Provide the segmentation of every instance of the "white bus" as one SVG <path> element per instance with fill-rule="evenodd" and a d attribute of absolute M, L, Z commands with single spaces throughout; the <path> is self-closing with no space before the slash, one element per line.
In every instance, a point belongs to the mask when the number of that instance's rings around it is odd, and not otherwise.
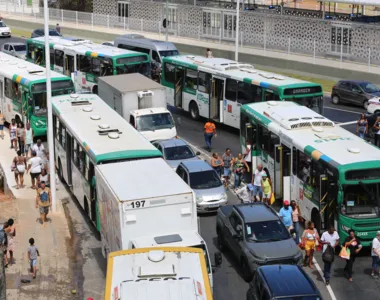
<path fill-rule="evenodd" d="M 66 182 L 86 213 L 96 225 L 98 230 L 100 230 L 99 208 L 97 203 L 95 170 L 99 164 L 108 164 L 139 159 L 162 157 L 162 154 L 115 111 L 96 95 L 90 94 L 72 95 L 53 97 L 53 123 L 55 154 L 55 161 L 60 179 Z"/>
<path fill-rule="evenodd" d="M 138 73 L 150 77 L 150 58 L 148 54 L 117 48 L 110 46 L 93 43 L 87 40 L 81 40 L 59 37 L 49 37 L 50 49 L 50 66 L 52 70 L 66 75 L 72 77 L 77 89 L 88 89 L 96 95 L 98 91 L 97 78 L 101 76 L 106 76 L 131 73 Z M 37 38 L 32 38 L 27 40 L 27 60 L 40 65 L 45 65 L 45 59 L 44 36 Z"/>
<path fill-rule="evenodd" d="M 10 123 L 13 118 L 17 122 L 21 121 L 25 123 L 29 121 L 35 137 L 45 136 L 47 128 L 46 121 L 47 110 L 46 85 L 46 75 L 45 68 L 36 65 L 26 61 L 4 53 L 0 52 L 0 109 L 4 116 L 6 121 Z M 67 94 L 74 92 L 74 85 L 70 78 L 55 72 L 51 72 L 52 96 Z"/>
<path fill-rule="evenodd" d="M 240 128 L 240 107 L 245 104 L 271 100 L 294 101 L 312 108 L 321 114 L 323 109 L 323 98 L 322 87 L 318 84 L 304 81 L 255 69 L 252 65 L 240 63 L 231 60 L 220 58 L 210 58 L 190 56 L 172 56 L 163 58 L 162 83 L 167 89 L 167 104 L 190 112 L 192 118 L 204 117 L 236 128 Z"/>

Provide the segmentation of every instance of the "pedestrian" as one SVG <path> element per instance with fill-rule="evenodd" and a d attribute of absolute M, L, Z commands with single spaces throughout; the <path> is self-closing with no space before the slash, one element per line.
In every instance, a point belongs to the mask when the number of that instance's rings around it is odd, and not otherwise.
<path fill-rule="evenodd" d="M 37 187 L 39 186 L 40 180 L 39 182 L 39 177 L 41 173 L 42 167 L 41 169 L 42 163 L 42 161 L 40 157 L 38 157 L 35 151 L 32 151 L 32 156 L 29 160 L 28 163 L 28 167 L 27 172 L 31 171 L 30 172 L 32 184 L 31 188 L 33 189 L 37 188 L 36 187 L 35 181 L 37 181 Z"/>
<path fill-rule="evenodd" d="M 216 136 L 216 127 L 214 123 L 213 123 L 211 119 L 209 119 L 204 126 L 204 133 L 206 145 L 209 152 L 211 152 L 212 146 L 212 139 L 215 134 L 215 138 Z"/>
<path fill-rule="evenodd" d="M 380 231 L 377 231 L 376 237 L 373 239 L 372 244 L 371 257 L 372 255 L 372 267 L 371 276 L 375 278 L 379 278 L 380 258 Z"/>
<path fill-rule="evenodd" d="M 356 133 L 358 134 L 360 138 L 364 139 L 365 135 L 368 134 L 368 121 L 366 117 L 365 118 L 365 114 L 361 114 L 361 116 L 357 123 L 356 129 Z"/>
<path fill-rule="evenodd" d="M 7 228 L 5 228 L 5 231 L 7 235 L 7 251 L 8 251 L 10 256 L 9 263 L 11 266 L 14 262 L 14 259 L 13 254 L 14 256 L 15 247 L 16 241 L 15 243 L 16 230 L 14 222 L 14 220 L 10 218 L 7 222 Z"/>
<path fill-rule="evenodd" d="M 234 178 L 234 187 L 235 191 L 237 190 L 241 183 L 243 172 L 244 167 L 249 171 L 249 167 L 245 160 L 244 159 L 241 153 L 239 153 L 235 159 L 233 161 L 232 170 L 233 168 Z"/>
<path fill-rule="evenodd" d="M 352 277 L 352 273 L 353 265 L 355 261 L 357 254 L 361 251 L 362 247 L 361 243 L 359 238 L 355 236 L 355 233 L 353 229 L 349 230 L 349 235 L 346 239 L 345 241 L 345 245 L 350 251 L 350 258 L 346 261 L 346 265 L 344 269 L 344 272 L 350 282 L 354 281 L 353 280 Z"/>
<path fill-rule="evenodd" d="M 11 150 L 13 147 L 16 151 L 17 149 L 17 125 L 15 121 L 15 119 L 12 119 L 9 128 L 10 136 L 11 146 Z"/>
<path fill-rule="evenodd" d="M 322 252 L 325 252 L 327 249 L 329 244 L 334 250 L 336 248 L 335 247 L 339 245 L 340 238 L 337 232 L 334 228 L 335 227 L 331 225 L 328 231 L 324 232 L 321 237 L 320 242 L 323 246 Z M 332 262 L 330 262 L 324 261 L 324 276 L 326 285 L 329 285 L 331 277 L 331 272 Z"/>
<path fill-rule="evenodd" d="M 43 160 L 45 156 L 45 149 L 43 144 L 42 143 L 41 139 L 38 139 L 36 144 L 34 146 L 33 144 L 32 150 L 36 152 L 36 155 L 42 159 Z"/>
<path fill-rule="evenodd" d="M 213 55 L 211 50 L 209 49 L 211 48 L 207 48 L 206 53 L 206 57 L 209 58 L 213 58 Z"/>
<path fill-rule="evenodd" d="M 24 174 L 26 170 L 27 164 L 26 159 L 22 154 L 21 150 L 19 150 L 17 151 L 17 155 L 13 160 L 13 169 L 15 177 L 16 185 L 17 183 L 16 189 L 18 189 L 24 187 Z"/>
<path fill-rule="evenodd" d="M 40 186 L 37 190 L 36 203 L 36 208 L 39 208 L 40 214 L 40 223 L 44 226 L 47 221 L 47 216 L 49 212 L 49 207 L 51 208 L 52 203 L 51 202 L 51 195 L 50 188 L 46 187 L 45 181 L 40 181 Z"/>
<path fill-rule="evenodd" d="M 31 150 L 33 142 L 33 131 L 30 126 L 30 123 L 28 122 L 26 123 L 25 136 L 25 151 L 26 159 L 28 159 L 29 154 L 29 150 Z"/>
<path fill-rule="evenodd" d="M 304 231 L 302 237 L 302 242 L 305 246 L 305 251 L 304 266 L 309 266 L 312 270 L 313 257 L 317 242 L 318 242 L 319 237 L 317 232 L 314 227 L 314 223 L 310 221 L 307 223 L 307 227 Z"/>
<path fill-rule="evenodd" d="M 253 201 L 256 202 L 257 200 L 257 195 L 259 198 L 261 202 L 262 200 L 263 194 L 261 180 L 262 182 L 262 176 L 264 175 L 263 168 L 263 167 L 260 163 L 257 167 L 257 169 L 253 172 L 252 177 L 253 192 L 252 193 Z"/>
<path fill-rule="evenodd" d="M 214 153 L 212 154 L 211 165 L 213 168 L 217 173 L 221 178 L 222 176 L 222 171 L 223 165 L 224 165 L 222 160 L 218 155 L 218 153 Z"/>
<path fill-rule="evenodd" d="M 0 109 L 0 136 L 3 140 L 4 138 L 4 125 L 5 119 L 3 114 Z"/>
<path fill-rule="evenodd" d="M 293 229 L 292 215 L 293 209 L 292 211 L 292 207 L 290 207 L 290 203 L 289 200 L 284 200 L 284 204 L 282 208 L 281 208 L 279 212 L 279 216 L 282 221 L 286 227 L 289 232 Z"/>
<path fill-rule="evenodd" d="M 380 133 L 380 117 L 377 117 L 377 118 L 373 126 L 374 130 L 374 144 L 375 146 L 379 146 L 380 137 L 379 139 Z"/>
<path fill-rule="evenodd" d="M 299 245 L 300 241 L 300 220 L 302 220 L 301 213 L 301 211 L 298 204 L 297 204 L 295 200 L 291 200 L 292 214 L 293 228 L 294 226 L 295 234 L 296 234 L 295 239 L 296 244 Z"/>
<path fill-rule="evenodd" d="M 18 145 L 20 152 L 21 150 L 22 155 L 24 155 L 25 150 L 25 131 L 24 124 L 21 122 L 19 122 L 18 125 L 17 135 L 18 141 Z"/>
<path fill-rule="evenodd" d="M 39 251 L 37 247 L 33 238 L 30 238 L 29 241 L 30 246 L 27 248 L 28 258 L 30 265 L 30 271 L 33 275 L 33 279 L 37 278 L 36 277 L 37 268 L 37 257 L 40 256 Z"/>
<path fill-rule="evenodd" d="M 50 176 L 47 172 L 47 169 L 46 168 L 42 168 L 40 178 L 40 182 L 45 182 L 46 187 L 49 187 L 50 189 Z"/>
<path fill-rule="evenodd" d="M 2 225 L 0 225 L 0 251 L 2 251 L 4 256 L 4 267 L 7 268 L 8 266 L 7 249 L 8 239 L 6 231 L 5 231 L 8 226 L 7 222 L 6 222 Z"/>
<path fill-rule="evenodd" d="M 229 183 L 230 178 L 231 170 L 233 159 L 234 159 L 230 149 L 228 148 L 226 148 L 226 150 L 224 154 L 222 156 L 223 165 L 224 169 L 223 171 L 224 179 L 224 186 L 227 187 Z"/>
<path fill-rule="evenodd" d="M 272 183 L 266 171 L 263 171 L 261 183 L 262 188 L 263 192 L 263 202 L 269 205 L 271 204 L 270 201 L 273 190 L 272 189 Z"/>
<path fill-rule="evenodd" d="M 61 29 L 59 24 L 57 22 L 56 27 L 56 31 L 59 33 L 61 33 Z"/>

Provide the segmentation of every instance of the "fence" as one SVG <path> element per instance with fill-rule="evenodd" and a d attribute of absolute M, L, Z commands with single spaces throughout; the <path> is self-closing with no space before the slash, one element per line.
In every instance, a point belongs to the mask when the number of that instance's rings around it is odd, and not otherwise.
<path fill-rule="evenodd" d="M 281 55 L 300 54 L 312 56 L 314 61 L 319 57 L 336 59 L 342 63 L 346 61 L 365 63 L 370 70 L 371 65 L 380 65 L 380 31 L 378 26 L 365 25 L 348 22 L 340 22 L 273 14 L 266 14 L 241 11 L 240 19 L 239 44 L 243 47 L 252 47 L 268 51 L 279 51 L 285 53 Z M 122 17 L 112 14 L 99 14 L 56 9 L 49 9 L 50 22 L 59 22 L 62 26 L 93 30 L 98 27 L 153 33 L 159 36 L 165 34 L 165 29 L 162 25 L 165 15 L 165 5 L 157 2 L 131 2 L 129 8 L 129 17 Z M 176 15 L 173 22 L 169 22 L 168 31 L 170 35 L 183 38 L 207 41 L 219 44 L 234 43 L 236 32 L 236 13 L 232 10 L 212 10 L 191 6 L 179 5 L 175 7 Z M 0 10 L 23 17 L 42 23 L 43 19 L 43 7 L 22 5 L 1 2 Z"/>

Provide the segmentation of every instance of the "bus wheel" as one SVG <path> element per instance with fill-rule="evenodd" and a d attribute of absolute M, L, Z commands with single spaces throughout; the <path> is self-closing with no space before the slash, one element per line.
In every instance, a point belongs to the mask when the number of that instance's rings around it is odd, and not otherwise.
<path fill-rule="evenodd" d="M 197 104 L 193 101 L 192 101 L 189 106 L 189 109 L 191 117 L 196 120 L 199 119 L 199 110 Z"/>
<path fill-rule="evenodd" d="M 93 87 L 92 92 L 92 93 L 97 95 L 98 93 L 98 86 L 97 85 Z"/>
<path fill-rule="evenodd" d="M 86 214 L 86 216 L 89 216 L 89 206 L 88 201 L 86 197 L 84 197 L 84 210 Z"/>

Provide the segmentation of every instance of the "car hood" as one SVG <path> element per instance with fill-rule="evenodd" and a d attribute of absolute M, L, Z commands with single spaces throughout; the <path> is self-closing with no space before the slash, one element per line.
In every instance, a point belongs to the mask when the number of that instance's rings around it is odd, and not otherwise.
<path fill-rule="evenodd" d="M 197 196 L 202 197 L 204 202 L 205 201 L 220 200 L 225 192 L 224 186 L 222 185 L 219 187 L 207 189 L 193 189 Z"/>
<path fill-rule="evenodd" d="M 272 260 L 287 259 L 295 257 L 300 251 L 297 245 L 295 244 L 294 239 L 290 238 L 288 240 L 284 240 L 271 242 L 247 242 L 247 246 L 252 254 L 262 260 L 268 260 L 268 261 Z"/>
<path fill-rule="evenodd" d="M 0 32 L 6 31 L 6 32 L 10 31 L 10 28 L 8 27 L 0 27 Z"/>
<path fill-rule="evenodd" d="M 169 165 L 171 167 L 176 170 L 178 166 L 181 162 L 186 161 L 198 160 L 199 158 L 196 156 L 188 159 L 176 160 L 166 160 L 166 161 Z"/>
<path fill-rule="evenodd" d="M 376 97 L 380 97 L 380 91 L 372 93 L 370 93 L 368 94 L 375 96 Z"/>

